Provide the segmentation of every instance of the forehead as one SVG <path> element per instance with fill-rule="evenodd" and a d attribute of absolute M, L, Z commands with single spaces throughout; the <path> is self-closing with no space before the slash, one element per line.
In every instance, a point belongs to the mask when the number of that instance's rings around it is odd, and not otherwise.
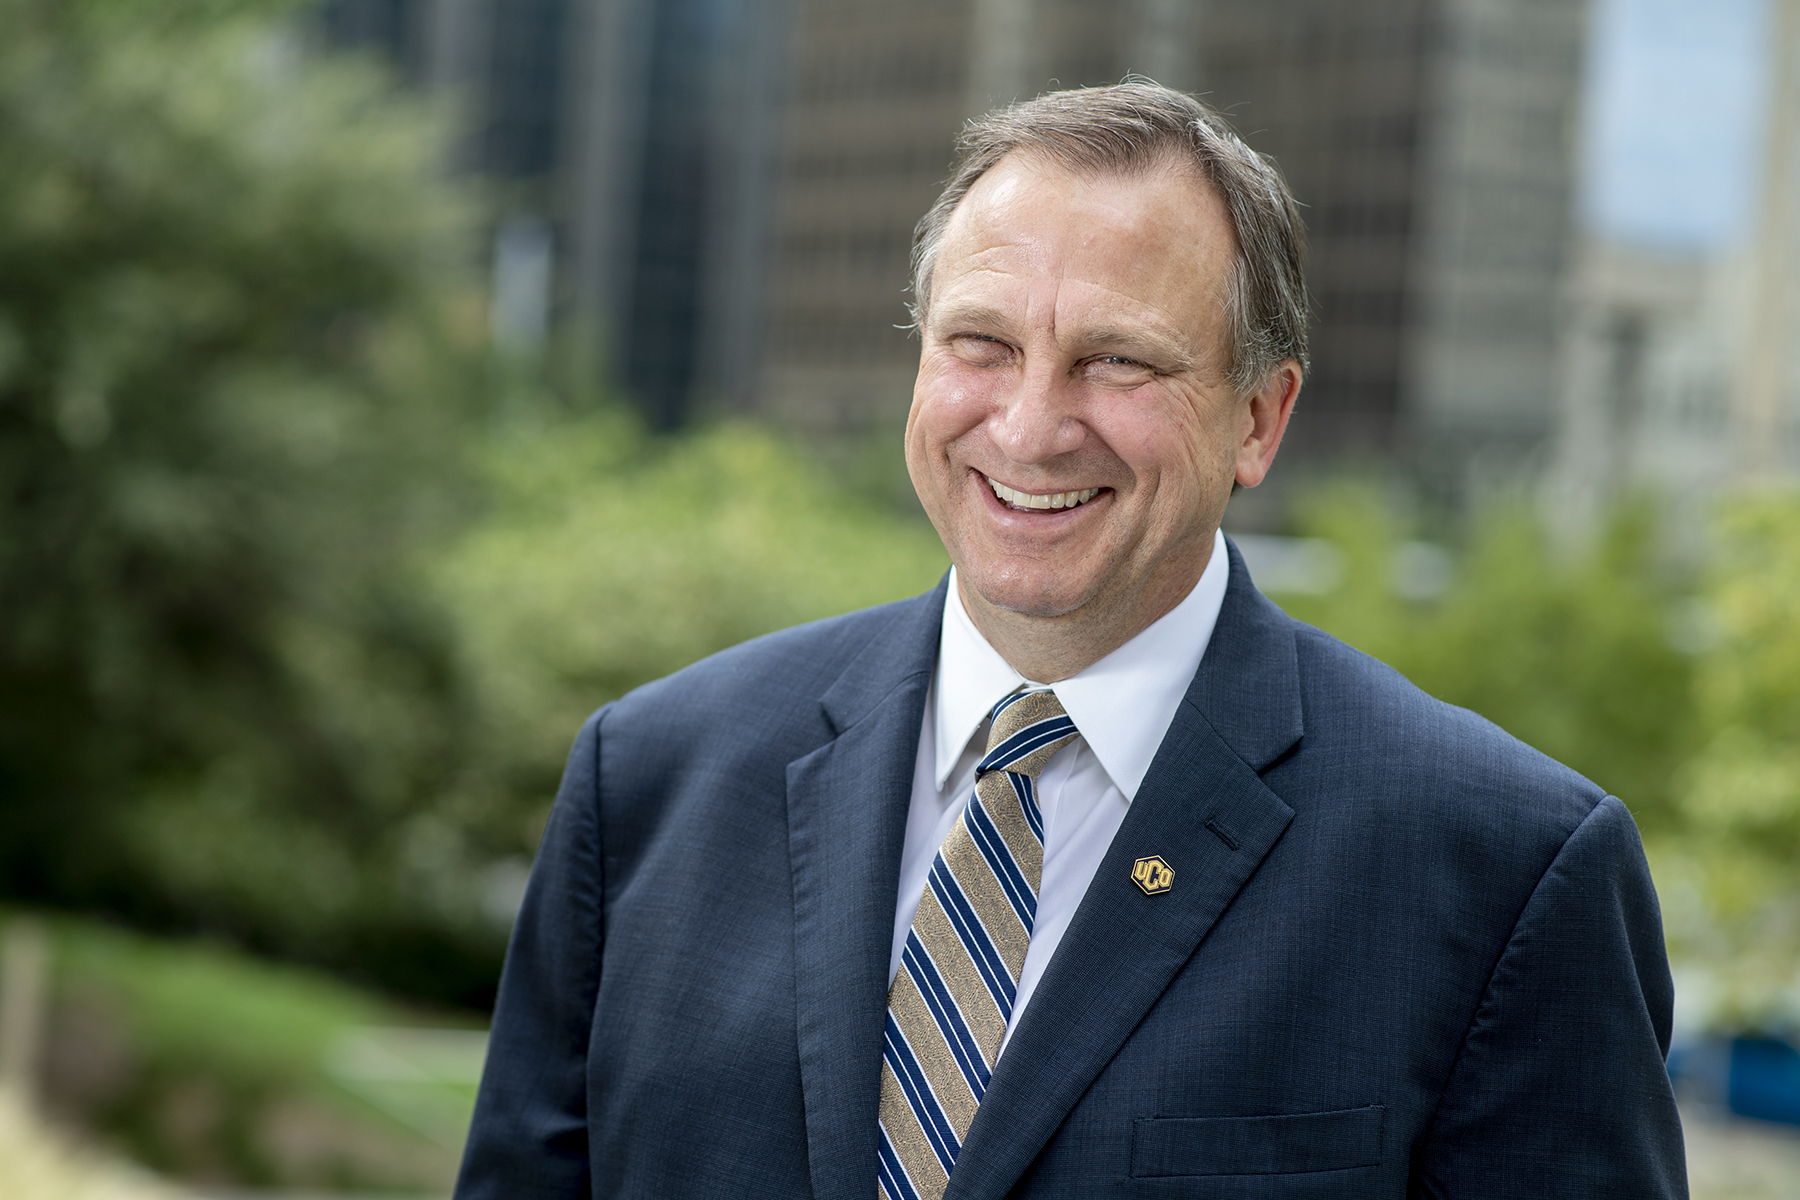
<path fill-rule="evenodd" d="M 951 215 L 933 270 L 930 321 L 969 304 L 1009 311 L 1022 320 L 1058 322 L 1136 319 L 1201 344 L 1217 334 L 1237 248 L 1227 210 L 1215 189 L 1192 168 L 1174 161 L 1131 173 L 1079 173 L 1031 152 L 1014 152 L 981 176 Z"/>

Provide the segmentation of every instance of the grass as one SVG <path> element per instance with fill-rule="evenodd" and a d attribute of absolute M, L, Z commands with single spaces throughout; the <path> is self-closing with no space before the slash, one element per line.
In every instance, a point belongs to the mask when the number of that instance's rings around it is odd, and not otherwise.
<path fill-rule="evenodd" d="M 113 1000 L 135 1046 L 152 1058 L 186 1065 L 195 1071 L 252 1084 L 318 1087 L 325 1082 L 320 1066 L 335 1039 L 354 1028 L 392 1018 L 391 1009 L 350 988 L 294 967 L 266 964 L 206 943 L 167 943 L 87 922 L 55 921 L 49 925 L 58 992 L 100 994 Z"/>
<path fill-rule="evenodd" d="M 234 1185 L 417 1190 L 443 1189 L 449 1181 L 472 1103 L 481 1042 L 475 1018 L 422 1015 L 309 970 L 264 962 L 219 945 L 154 939 L 92 921 L 40 917 L 50 945 L 50 985 L 41 1088 L 51 1109 L 162 1173 Z"/>

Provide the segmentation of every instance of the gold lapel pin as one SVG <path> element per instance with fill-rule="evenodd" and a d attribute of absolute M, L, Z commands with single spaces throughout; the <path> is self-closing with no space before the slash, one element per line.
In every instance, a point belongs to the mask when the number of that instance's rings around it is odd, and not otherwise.
<path fill-rule="evenodd" d="M 1175 871 L 1159 856 L 1153 855 L 1139 858 L 1133 864 L 1131 878 L 1146 895 L 1154 895 L 1166 892 L 1171 889 Z"/>

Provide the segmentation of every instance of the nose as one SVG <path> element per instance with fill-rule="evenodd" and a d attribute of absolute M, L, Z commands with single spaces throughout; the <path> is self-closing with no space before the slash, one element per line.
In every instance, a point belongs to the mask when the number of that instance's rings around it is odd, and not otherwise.
<path fill-rule="evenodd" d="M 1011 388 L 1001 395 L 989 422 L 990 434 L 996 444 L 1012 461 L 1023 464 L 1045 462 L 1078 449 L 1086 436 L 1086 429 L 1079 416 L 1077 400 L 1071 380 L 1052 366 L 1040 366 L 1020 372 Z"/>

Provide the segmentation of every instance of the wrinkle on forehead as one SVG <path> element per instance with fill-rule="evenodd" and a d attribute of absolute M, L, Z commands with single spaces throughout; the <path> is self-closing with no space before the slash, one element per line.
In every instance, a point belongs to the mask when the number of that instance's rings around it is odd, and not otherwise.
<path fill-rule="evenodd" d="M 1028 333 L 1087 345 L 1110 333 L 1166 345 L 1178 360 L 1228 360 L 1229 296 L 1237 245 L 1224 204 L 1203 176 L 1183 164 L 1123 174 L 1075 173 L 1040 155 L 1002 162 L 976 184 L 952 218 L 936 267 L 928 327 L 948 333 L 970 321 L 1021 339 Z M 1184 186 L 1174 191 L 1164 185 L 1177 180 Z"/>
<path fill-rule="evenodd" d="M 1069 321 L 1059 319 L 1060 301 L 1028 306 L 1026 318 L 1021 325 L 1000 308 L 982 302 L 948 302 L 930 321 L 943 335 L 963 331 L 1001 334 L 1012 340 L 1023 341 L 1036 332 L 1058 345 L 1065 345 L 1071 352 L 1122 351 L 1134 357 L 1149 358 L 1166 371 L 1192 370 L 1201 351 L 1165 311 L 1152 308 L 1146 311 L 1129 297 L 1120 297 L 1127 302 L 1116 310 L 1078 313 Z"/>

